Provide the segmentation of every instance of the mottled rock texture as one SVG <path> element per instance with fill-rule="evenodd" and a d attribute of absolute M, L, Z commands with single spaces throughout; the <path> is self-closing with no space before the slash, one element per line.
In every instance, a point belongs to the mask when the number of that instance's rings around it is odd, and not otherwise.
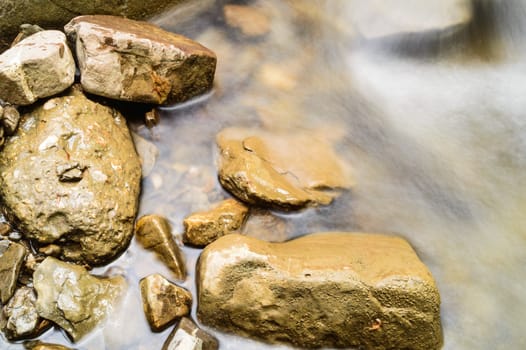
<path fill-rule="evenodd" d="M 241 335 L 261 339 L 271 343 L 282 342 L 305 348 L 328 347 L 347 347 L 363 349 L 417 349 L 422 350 L 439 349 L 442 343 L 440 316 L 440 297 L 432 276 L 407 242 L 400 238 L 382 235 L 349 233 L 324 233 L 311 235 L 284 243 L 270 243 L 235 234 L 222 237 L 205 248 L 199 260 L 198 269 L 198 317 L 204 324 Z"/>
<path fill-rule="evenodd" d="M 122 277 L 118 276 L 110 278 L 100 278 L 90 275 L 83 267 L 69 263 L 62 262 L 52 257 L 47 257 L 38 267 L 34 273 L 34 286 L 37 293 L 37 311 L 40 316 L 54 322 L 65 330 L 74 341 L 78 341 L 101 323 L 111 311 L 112 306 L 123 293 L 126 287 L 126 282 Z"/>
<path fill-rule="evenodd" d="M 216 64 L 216 57 L 214 53 L 203 46 L 185 37 L 165 31 L 152 24 L 110 16 L 82 16 L 74 19 L 65 26 L 65 30 L 71 40 L 75 44 L 81 76 L 81 83 L 84 89 L 91 93 L 115 99 L 138 102 L 160 104 L 180 102 L 210 90 L 212 86 Z"/>
<path fill-rule="evenodd" d="M 22 286 L 16 290 L 15 294 L 3 308 L 0 320 L 0 327 L 7 339 L 12 340 L 26 339 L 35 337 L 51 327 L 51 323 L 47 320 L 42 319 L 38 314 L 36 307 L 36 296 L 33 289 L 25 286 Z"/>
<path fill-rule="evenodd" d="M 185 218 L 183 222 L 185 229 L 183 236 L 183 241 L 188 244 L 196 246 L 204 246 L 227 234 L 233 233 L 239 230 L 245 221 L 249 211 L 249 208 L 235 199 L 228 199 L 221 202 L 209 211 L 203 212 L 195 213 Z"/>
<path fill-rule="evenodd" d="M 186 279 L 186 268 L 183 254 L 173 237 L 170 225 L 166 218 L 158 215 L 147 215 L 142 217 L 137 221 L 135 230 L 137 241 L 145 248 L 154 251 L 161 261 L 167 265 L 174 274 L 177 279 L 182 280 Z"/>
<path fill-rule="evenodd" d="M 161 331 L 182 317 L 190 313 L 192 301 L 192 296 L 190 292 L 183 288 L 169 281 L 160 274 L 154 274 L 143 278 L 140 282 L 140 287 L 143 304 L 143 308 L 147 319 L 152 330 L 157 331 Z"/>
<path fill-rule="evenodd" d="M 0 99 L 16 105 L 28 105 L 40 98 L 47 97 L 63 91 L 73 84 L 75 72 L 75 63 L 71 52 L 66 42 L 66 37 L 62 32 L 52 30 L 38 32 L 28 37 L 0 55 Z"/>
<path fill-rule="evenodd" d="M 26 253 L 25 247 L 20 244 L 5 240 L 0 242 L 0 300 L 2 304 L 5 304 L 13 294 L 15 290 L 18 278 Z"/>
<path fill-rule="evenodd" d="M 123 16 L 135 19 L 145 19 L 160 13 L 164 10 L 168 8 L 185 2 L 185 0 L 161 0 L 153 1 L 129 0 L 125 1 L 117 0 L 78 0 L 74 1 L 60 0 L 3 0 L 0 9 L 0 50 L 6 48 L 17 34 L 21 25 L 27 23 L 34 23 L 47 28 L 60 28 L 75 16 L 82 15 L 97 14 L 116 15 Z"/>
<path fill-rule="evenodd" d="M 223 187 L 239 199 L 250 204 L 272 207 L 277 209 L 294 210 L 310 205 L 328 204 L 339 194 L 338 190 L 351 187 L 353 182 L 349 171 L 338 157 L 330 144 L 313 133 L 306 132 L 290 133 L 282 133 L 240 128 L 226 128 L 217 135 L 216 141 L 220 151 L 219 164 L 219 180 Z"/>
<path fill-rule="evenodd" d="M 133 235 L 133 223 L 135 218 L 140 190 L 141 168 L 124 118 L 114 110 L 91 101 L 81 94 L 51 99 L 24 115 L 15 135 L 6 142 L 0 161 L 0 193 L 6 215 L 28 239 L 34 240 L 37 245 L 57 244 L 61 247 L 61 258 L 95 266 L 105 264 L 120 254 L 127 246 Z"/>
<path fill-rule="evenodd" d="M 215 338 L 199 328 L 188 318 L 183 317 L 177 326 L 171 333 L 163 345 L 162 350 L 217 350 L 219 347 L 219 343 Z"/>

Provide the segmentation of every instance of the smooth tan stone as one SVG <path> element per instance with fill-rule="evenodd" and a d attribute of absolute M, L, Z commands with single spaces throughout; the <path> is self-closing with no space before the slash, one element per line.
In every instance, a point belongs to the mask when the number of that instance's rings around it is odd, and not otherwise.
<path fill-rule="evenodd" d="M 236 234 L 225 236 L 206 247 L 200 257 L 198 267 L 198 318 L 202 323 L 225 331 L 259 339 L 272 343 L 287 343 L 301 347 L 353 347 L 367 349 L 439 349 L 442 343 L 440 316 L 440 297 L 432 276 L 407 242 L 401 238 L 375 234 L 347 233 L 319 233 L 282 243 L 270 243 Z"/>
<path fill-rule="evenodd" d="M 249 208 L 235 199 L 228 199 L 221 202 L 210 211 L 195 213 L 185 218 L 183 222 L 185 229 L 183 240 L 186 243 L 197 246 L 204 246 L 227 234 L 233 233 L 239 230 L 244 223 L 249 212 Z"/>
<path fill-rule="evenodd" d="M 239 199 L 250 204 L 265 206 L 287 210 L 298 209 L 308 205 L 329 204 L 339 194 L 339 190 L 350 188 L 354 183 L 348 167 L 338 157 L 329 143 L 314 133 L 309 132 L 283 133 L 241 128 L 228 128 L 223 130 L 217 135 L 216 140 L 220 150 L 219 169 L 219 180 L 224 187 Z"/>
<path fill-rule="evenodd" d="M 190 292 L 185 289 L 174 284 L 169 281 L 160 274 L 152 274 L 140 280 L 140 287 L 144 312 L 151 328 L 155 331 L 161 331 L 182 317 L 190 313 L 192 301 L 192 296 Z"/>
<path fill-rule="evenodd" d="M 65 26 L 65 30 L 71 41 L 75 43 L 81 77 L 81 83 L 84 89 L 91 93 L 119 100 L 159 104 L 181 102 L 210 90 L 213 82 L 216 64 L 216 56 L 212 51 L 186 37 L 166 31 L 150 23 L 135 21 L 119 17 L 98 15 L 76 17 Z"/>
<path fill-rule="evenodd" d="M 173 237 L 170 225 L 166 218 L 158 215 L 145 215 L 138 220 L 135 228 L 136 238 L 141 245 L 146 249 L 154 251 L 162 262 L 173 272 L 175 277 L 180 280 L 185 280 L 186 276 L 186 269 L 184 256 Z"/>
<path fill-rule="evenodd" d="M 75 63 L 71 52 L 66 42 L 66 36 L 61 32 L 54 30 L 36 32 L 0 55 L 0 99 L 16 105 L 28 105 L 40 98 L 47 97 L 62 92 L 74 83 Z"/>

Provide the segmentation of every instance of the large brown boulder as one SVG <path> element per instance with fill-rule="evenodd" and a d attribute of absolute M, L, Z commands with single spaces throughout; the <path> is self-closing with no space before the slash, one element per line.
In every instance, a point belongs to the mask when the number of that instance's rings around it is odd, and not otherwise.
<path fill-rule="evenodd" d="M 125 120 L 117 111 L 93 102 L 79 94 L 51 99 L 23 116 L 16 134 L 6 142 L 0 161 L 0 194 L 7 217 L 28 238 L 34 241 L 37 246 L 54 243 L 61 248 L 59 254 L 61 258 L 94 266 L 104 264 L 118 256 L 127 246 L 133 235 L 133 224 L 137 209 L 140 189 L 141 167 Z"/>
<path fill-rule="evenodd" d="M 63 0 L 2 0 L 0 7 L 0 51 L 7 48 L 19 30 L 19 26 L 25 23 L 35 23 L 46 28 L 60 28 L 70 20 L 79 15 L 100 14 L 124 16 L 135 19 L 146 19 L 160 13 L 167 8 L 189 1 L 187 0 L 162 0 L 152 1 L 130 0 L 125 1 L 117 0 L 96 0 L 92 1 L 82 0 L 69 1 Z"/>
<path fill-rule="evenodd" d="M 69 39 L 75 44 L 83 89 L 88 92 L 114 99 L 138 102 L 159 104 L 180 102 L 210 90 L 213 82 L 216 64 L 216 56 L 212 51 L 186 37 L 165 31 L 153 24 L 112 16 L 82 16 L 75 18 L 64 27 Z"/>
<path fill-rule="evenodd" d="M 330 347 L 344 347 L 364 349 L 403 349 L 426 350 L 439 349 L 442 343 L 439 294 L 431 274 L 406 241 L 400 238 L 374 234 L 342 233 L 325 233 L 311 235 L 283 243 L 270 243 L 237 234 L 224 236 L 205 248 L 198 262 L 198 317 L 202 323 L 223 330 L 273 343 L 282 342 L 305 348 Z"/>

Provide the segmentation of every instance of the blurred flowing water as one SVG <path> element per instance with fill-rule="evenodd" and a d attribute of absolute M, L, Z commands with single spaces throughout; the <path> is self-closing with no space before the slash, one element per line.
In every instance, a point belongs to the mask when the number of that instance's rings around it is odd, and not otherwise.
<path fill-rule="evenodd" d="M 247 38 L 227 26 L 222 16 L 222 3 L 202 0 L 166 13 L 153 20 L 165 28 L 189 36 L 215 51 L 219 59 L 214 92 L 188 104 L 162 109 L 160 125 L 150 130 L 135 122 L 132 129 L 158 146 L 159 156 L 151 174 L 144 180 L 140 214 L 155 213 L 169 217 L 176 235 L 182 232 L 182 219 L 194 211 L 204 210 L 229 195 L 217 184 L 215 134 L 226 126 L 260 127 L 269 130 L 314 130 L 334 144 L 342 158 L 353 167 L 357 186 L 330 205 L 289 214 L 256 210 L 244 229 L 245 233 L 276 242 L 312 232 L 334 230 L 376 232 L 400 235 L 408 239 L 436 279 L 441 294 L 444 349 L 526 349 L 526 301 L 526 195 L 523 189 L 526 184 L 526 1 L 415 1 L 407 0 L 385 1 L 338 0 L 324 1 L 257 1 L 248 3 L 269 18 L 271 26 L 267 36 Z M 95 272 L 123 273 L 132 286 L 122 306 L 104 328 L 75 346 L 79 349 L 160 349 L 170 330 L 157 334 L 151 333 L 144 318 L 137 281 L 155 271 L 170 277 L 170 272 L 134 242 L 128 251 L 110 266 Z M 220 339 L 222 349 L 286 349 L 211 331 Z M 190 275 L 184 285 L 195 293 L 194 270 L 200 250 L 185 248 Z M 49 332 L 42 337 L 47 341 L 69 344 L 61 334 Z M 0 344 L 2 348 L 17 349 L 21 346 Z"/>

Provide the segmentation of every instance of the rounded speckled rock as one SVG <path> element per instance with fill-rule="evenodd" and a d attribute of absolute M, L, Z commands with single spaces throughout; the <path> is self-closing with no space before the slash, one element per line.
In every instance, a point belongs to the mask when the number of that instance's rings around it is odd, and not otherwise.
<path fill-rule="evenodd" d="M 15 135 L 6 142 L 0 161 L 0 193 L 7 218 L 28 238 L 41 245 L 53 243 L 62 247 L 61 258 L 93 266 L 105 264 L 120 254 L 127 246 L 133 234 L 133 224 L 137 209 L 140 189 L 141 167 L 124 118 L 114 110 L 90 101 L 79 92 L 74 95 L 51 99 L 22 116 L 20 125 Z"/>

